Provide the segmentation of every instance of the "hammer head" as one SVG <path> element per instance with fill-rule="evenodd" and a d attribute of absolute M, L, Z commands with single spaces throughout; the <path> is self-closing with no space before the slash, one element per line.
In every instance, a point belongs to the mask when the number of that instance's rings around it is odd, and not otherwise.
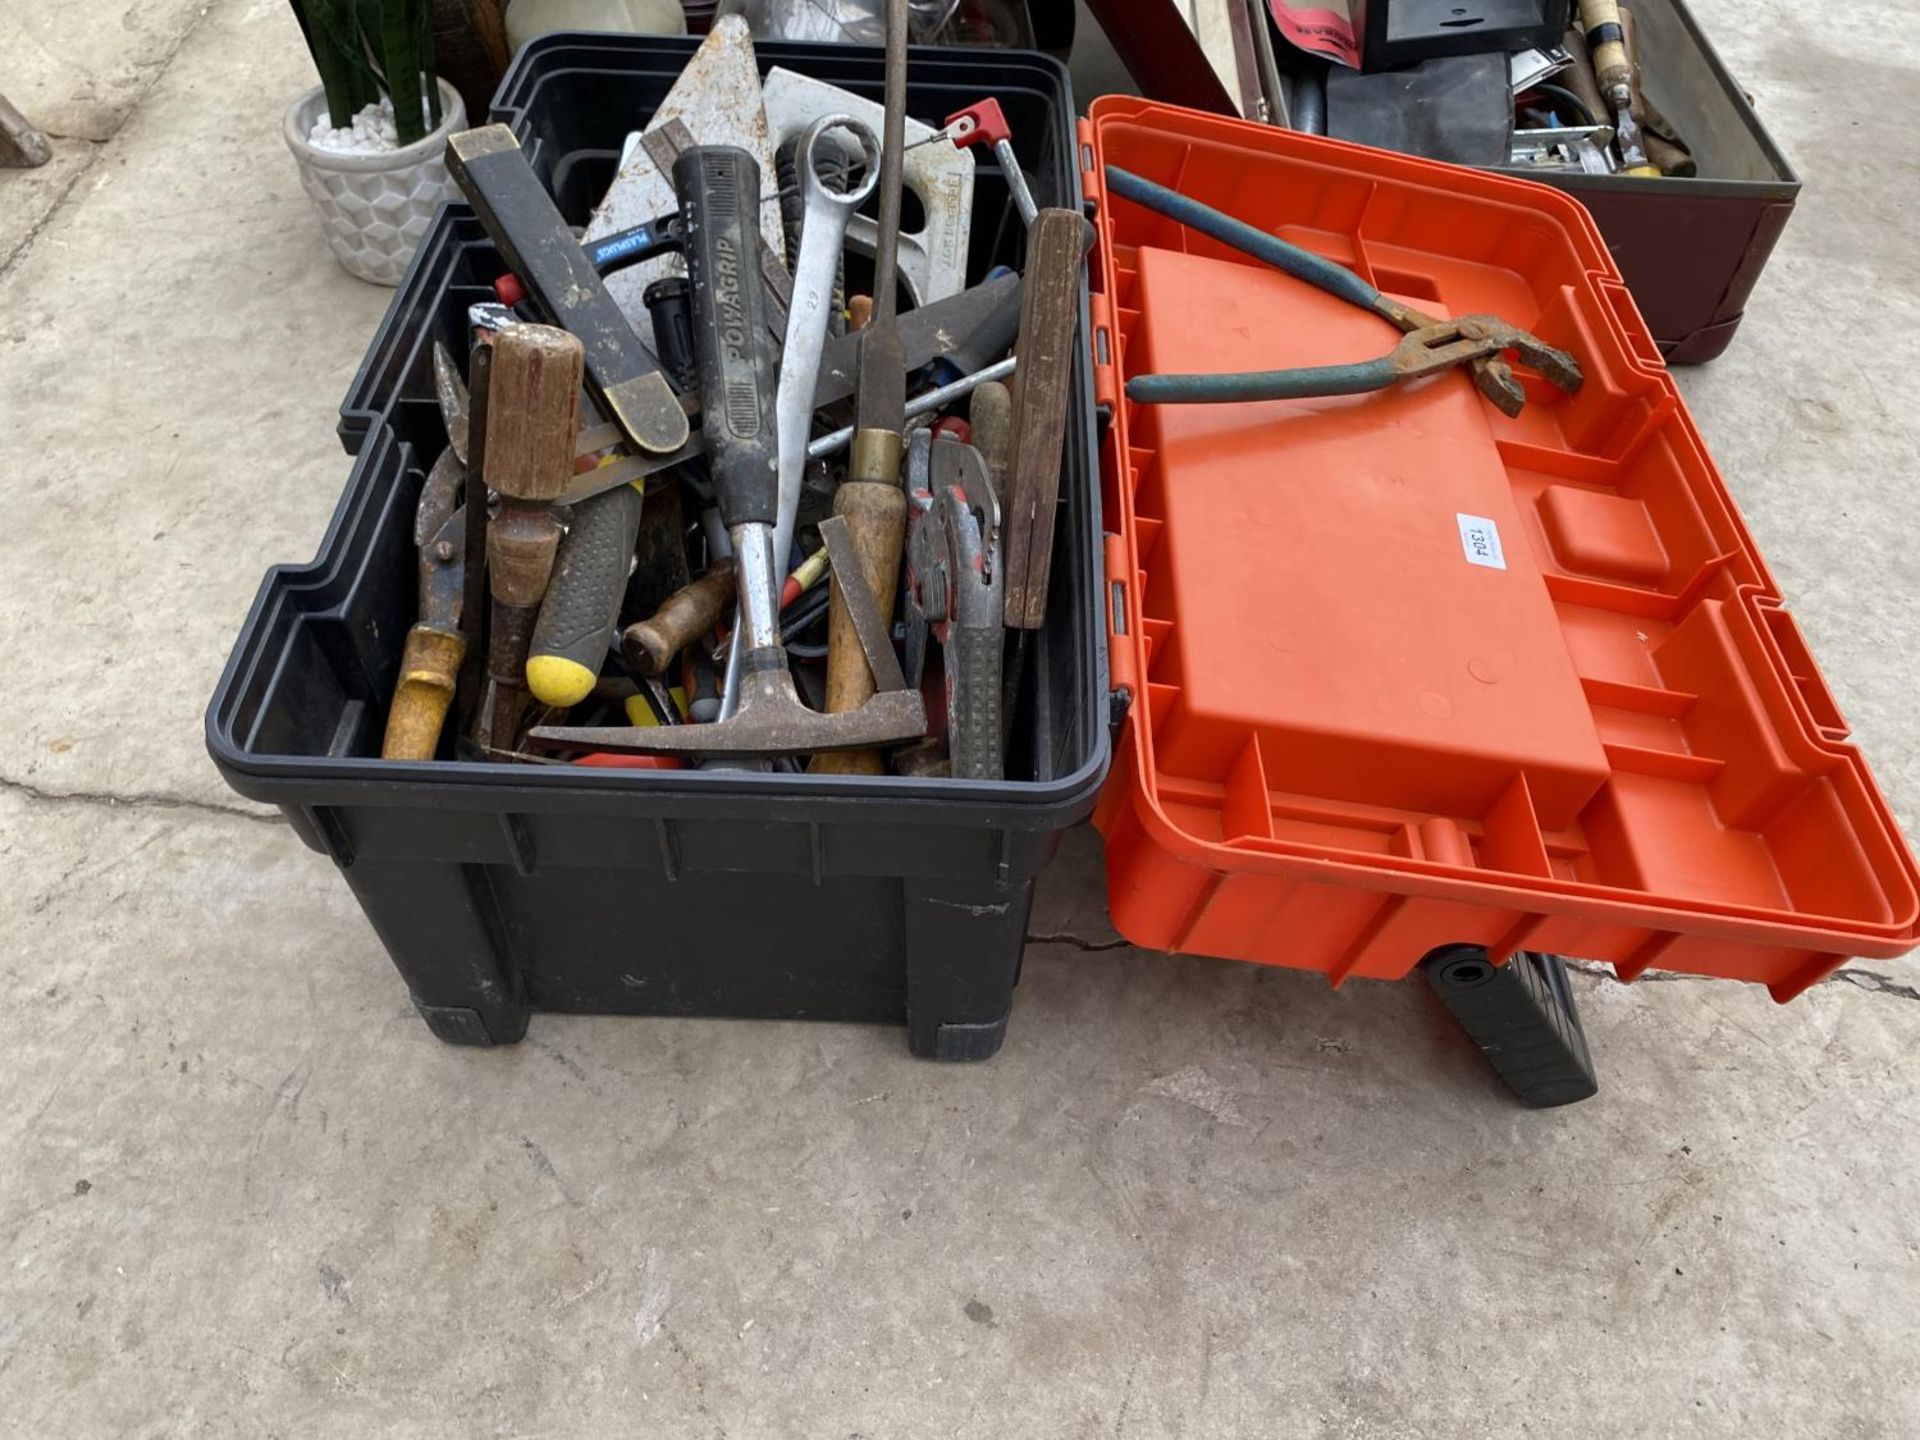
<path fill-rule="evenodd" d="M 924 701 L 917 690 L 881 691 L 856 710 L 831 715 L 812 710 L 799 699 L 782 648 L 774 647 L 748 653 L 743 662 L 738 706 L 732 717 L 711 723 L 664 727 L 537 727 L 529 733 L 529 742 L 547 748 L 575 748 L 639 754 L 665 754 L 718 758 L 814 753 L 866 749 L 924 737 L 928 724 Z"/>

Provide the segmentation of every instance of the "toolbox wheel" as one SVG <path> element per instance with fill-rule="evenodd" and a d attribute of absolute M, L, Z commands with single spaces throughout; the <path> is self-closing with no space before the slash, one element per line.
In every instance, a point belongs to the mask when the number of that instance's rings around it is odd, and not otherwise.
<path fill-rule="evenodd" d="M 1567 977 L 1565 962 L 1559 955 L 1520 951 L 1504 966 L 1495 966 L 1482 945 L 1454 945 L 1432 952 L 1421 962 L 1430 986 L 1522 1103 L 1532 1108 L 1548 1108 L 1586 1100 L 1599 1089 L 1587 1043 Z"/>
<path fill-rule="evenodd" d="M 1444 956 L 1430 972 L 1435 987 L 1445 986 L 1451 989 L 1472 989 L 1490 983 L 1496 977 L 1496 969 L 1477 947 L 1466 947 L 1458 952 Z"/>

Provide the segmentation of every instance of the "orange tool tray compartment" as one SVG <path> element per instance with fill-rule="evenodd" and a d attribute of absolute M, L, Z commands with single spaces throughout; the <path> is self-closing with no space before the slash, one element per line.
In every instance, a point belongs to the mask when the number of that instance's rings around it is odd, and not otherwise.
<path fill-rule="evenodd" d="M 1593 225 L 1578 203 L 1547 187 L 1127 98 L 1096 100 L 1082 134 L 1083 183 L 1101 218 L 1091 274 L 1096 390 L 1111 414 L 1101 453 L 1112 675 L 1132 703 L 1096 821 L 1106 838 L 1110 909 L 1120 933 L 1142 946 L 1327 971 L 1331 978 L 1399 978 L 1443 944 L 1480 943 L 1497 959 L 1534 949 L 1610 961 L 1627 980 L 1652 967 L 1762 982 L 1784 1001 L 1855 956 L 1894 957 L 1920 941 L 1920 874 Z M 1586 383 L 1569 397 L 1523 369 L 1527 409 L 1509 420 L 1478 395 L 1465 370 L 1363 396 L 1222 405 L 1137 406 L 1123 392 L 1134 374 L 1273 369 L 1371 359 L 1399 339 L 1389 323 L 1106 191 L 1103 164 L 1120 166 L 1348 266 L 1385 292 L 1438 315 L 1493 312 L 1578 357 Z"/>

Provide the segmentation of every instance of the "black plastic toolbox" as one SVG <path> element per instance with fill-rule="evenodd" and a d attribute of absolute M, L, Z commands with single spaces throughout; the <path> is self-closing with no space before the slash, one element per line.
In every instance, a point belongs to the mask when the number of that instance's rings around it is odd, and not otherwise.
<path fill-rule="evenodd" d="M 358 458 L 314 562 L 268 572 L 206 715 L 209 753 L 235 791 L 281 808 L 301 836 L 337 864 L 436 1035 L 455 1044 L 517 1041 L 533 1011 L 809 1018 L 906 1024 L 913 1053 L 943 1059 L 983 1058 L 1000 1048 L 1036 879 L 1063 831 L 1089 814 L 1111 758 L 1092 392 L 1083 346 L 1076 367 L 1046 629 L 1035 634 L 1005 782 L 383 762 L 376 757 L 416 590 L 410 523 L 424 473 L 444 443 L 430 368 L 433 338 L 464 352 L 466 304 L 484 297 L 501 264 L 471 212 L 458 205 L 442 210 L 393 301 L 342 409 L 341 439 Z M 556 34 L 528 45 L 503 83 L 493 116 L 512 125 L 574 222 L 611 175 L 622 137 L 657 107 L 698 41 Z M 999 97 L 1039 203 L 1078 206 L 1072 103 L 1065 69 L 1044 55 L 915 50 L 908 110 L 931 124 L 988 93 Z M 882 86 L 878 50 L 768 43 L 758 57 L 879 100 Z M 1007 187 L 987 156 L 978 169 L 971 269 L 1019 260 Z"/>

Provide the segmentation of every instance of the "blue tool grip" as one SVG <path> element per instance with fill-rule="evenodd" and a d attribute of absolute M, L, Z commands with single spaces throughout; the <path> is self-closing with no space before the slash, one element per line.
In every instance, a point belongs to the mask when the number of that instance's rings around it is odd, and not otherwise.
<path fill-rule="evenodd" d="M 1209 404 L 1294 399 L 1367 393 L 1389 387 L 1401 377 L 1388 356 L 1363 362 L 1273 371 L 1212 374 L 1150 374 L 1129 379 L 1125 387 L 1127 398 L 1139 404 Z"/>
<path fill-rule="evenodd" d="M 1341 266 L 1163 186 L 1115 166 L 1107 166 L 1105 173 L 1110 192 L 1176 221 L 1364 309 L 1373 309 L 1381 298 L 1379 290 Z M 1343 391 L 1317 393 L 1356 393 Z"/>
<path fill-rule="evenodd" d="M 652 257 L 680 247 L 681 238 L 672 217 L 646 223 L 596 240 L 582 242 L 582 247 L 594 269 L 603 275 L 625 268 Z"/>

